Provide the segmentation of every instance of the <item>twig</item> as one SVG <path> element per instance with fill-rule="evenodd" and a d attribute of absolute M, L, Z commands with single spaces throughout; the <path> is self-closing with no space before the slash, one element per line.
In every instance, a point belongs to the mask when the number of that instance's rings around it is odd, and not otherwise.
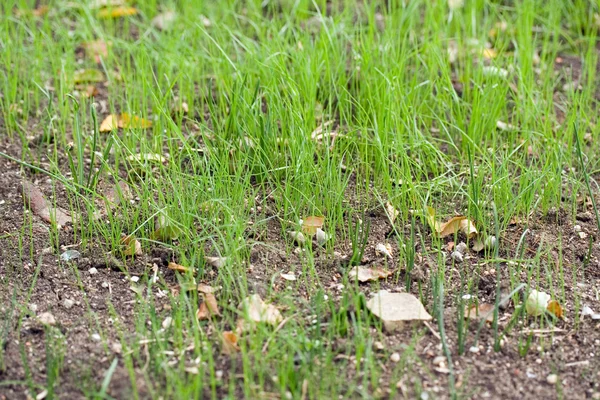
<path fill-rule="evenodd" d="M 433 336 L 437 338 L 439 340 L 441 340 L 441 336 L 437 333 L 428 321 L 423 321 L 424 325 L 429 329 Z"/>

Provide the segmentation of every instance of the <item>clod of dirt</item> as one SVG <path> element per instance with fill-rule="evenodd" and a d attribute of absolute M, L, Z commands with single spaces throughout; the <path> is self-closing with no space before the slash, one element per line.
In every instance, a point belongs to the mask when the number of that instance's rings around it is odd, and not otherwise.
<path fill-rule="evenodd" d="M 373 314 L 381 319 L 386 330 L 390 332 L 401 331 L 408 325 L 417 322 L 428 321 L 432 319 L 431 315 L 427 312 L 421 302 L 413 295 L 406 293 L 391 293 L 385 290 L 381 290 L 372 297 L 367 303 L 367 307 Z"/>

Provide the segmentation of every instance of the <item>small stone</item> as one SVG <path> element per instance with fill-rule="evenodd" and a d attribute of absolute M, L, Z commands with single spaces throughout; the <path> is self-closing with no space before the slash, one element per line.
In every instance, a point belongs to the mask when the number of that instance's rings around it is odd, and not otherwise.
<path fill-rule="evenodd" d="M 442 356 L 438 356 L 433 359 L 433 365 L 439 366 L 446 362 L 446 357 Z"/>
<path fill-rule="evenodd" d="M 215 371 L 215 378 L 218 380 L 222 379 L 223 375 L 223 371 L 222 370 L 219 370 Z"/>
<path fill-rule="evenodd" d="M 29 308 L 33 313 L 37 312 L 38 306 L 35 304 L 31 303 L 30 305 L 29 303 Z"/>
<path fill-rule="evenodd" d="M 46 312 L 44 312 L 38 316 L 38 319 L 42 324 L 50 326 L 54 326 L 56 324 L 56 320 L 52 313 Z"/>
<path fill-rule="evenodd" d="M 455 251 L 456 251 L 464 255 L 468 248 L 466 244 L 467 243 L 461 242 L 457 245 L 456 244 Z"/>
<path fill-rule="evenodd" d="M 162 328 L 166 330 L 167 329 L 171 326 L 172 322 L 172 317 L 168 317 L 164 319 L 162 323 Z"/>
<path fill-rule="evenodd" d="M 578 236 L 582 239 L 588 238 L 586 237 L 588 236 L 586 232 L 578 232 Z"/>
<path fill-rule="evenodd" d="M 390 360 L 395 363 L 397 363 L 399 362 L 401 358 L 399 353 L 394 353 L 390 356 Z"/>
<path fill-rule="evenodd" d="M 74 306 L 75 302 L 72 300 L 67 298 L 63 300 L 62 304 L 66 309 L 70 309 Z"/>
<path fill-rule="evenodd" d="M 463 255 L 462 253 L 458 251 L 455 251 L 451 253 L 451 257 L 454 261 L 458 263 L 462 263 L 463 261 Z"/>
<path fill-rule="evenodd" d="M 107 288 L 109 287 L 109 283 L 105 281 L 104 282 L 103 281 L 101 285 L 103 288 Z"/>
<path fill-rule="evenodd" d="M 138 282 L 140 278 L 137 276 L 131 276 L 130 280 L 131 282 L 136 283 Z"/>
<path fill-rule="evenodd" d="M 111 350 L 116 354 L 121 354 L 122 350 L 122 344 L 119 342 L 112 342 L 110 346 Z"/>
<path fill-rule="evenodd" d="M 469 349 L 470 352 L 473 353 L 479 353 L 480 350 L 478 346 L 471 346 Z"/>
<path fill-rule="evenodd" d="M 101 340 L 101 336 L 97 333 L 95 333 L 91 335 L 91 339 L 96 342 L 102 341 Z"/>
<path fill-rule="evenodd" d="M 579 225 L 575 225 L 573 228 L 574 231 L 577 232 L 581 232 L 582 230 L 581 226 Z"/>
<path fill-rule="evenodd" d="M 383 344 L 379 341 L 375 341 L 373 344 L 373 347 L 378 351 L 380 351 L 384 349 L 385 348 Z"/>
<path fill-rule="evenodd" d="M 556 384 L 558 380 L 558 378 L 556 374 L 549 374 L 546 379 L 547 383 L 551 384 L 552 385 Z"/>
<path fill-rule="evenodd" d="M 93 267 L 89 269 L 88 272 L 90 275 L 94 275 L 98 274 L 98 270 L 94 267 Z"/>

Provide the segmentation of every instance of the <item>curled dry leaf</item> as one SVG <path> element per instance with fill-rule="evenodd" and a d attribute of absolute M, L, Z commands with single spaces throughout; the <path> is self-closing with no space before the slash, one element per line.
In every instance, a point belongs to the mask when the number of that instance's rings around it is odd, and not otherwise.
<path fill-rule="evenodd" d="M 204 320 L 208 319 L 212 316 L 221 316 L 216 298 L 213 293 L 203 293 L 202 295 L 204 302 L 200 304 L 196 314 L 198 320 Z"/>
<path fill-rule="evenodd" d="M 452 218 L 445 223 L 441 224 L 437 233 L 441 238 L 448 236 L 453 235 L 460 231 L 465 234 L 468 238 L 472 238 L 477 234 L 477 230 L 474 225 L 467 217 L 461 216 L 457 216 Z"/>
<path fill-rule="evenodd" d="M 526 310 L 529 315 L 536 316 L 542 315 L 546 311 L 548 304 L 551 300 L 551 296 L 544 292 L 541 292 L 536 290 L 532 290 L 529 295 L 526 301 Z"/>
<path fill-rule="evenodd" d="M 319 228 L 317 228 L 315 237 L 316 237 L 317 244 L 320 246 L 324 246 L 327 241 L 331 239 L 331 235 Z"/>
<path fill-rule="evenodd" d="M 375 281 L 380 279 L 384 279 L 390 276 L 394 272 L 390 271 L 384 270 L 380 268 L 367 268 L 359 266 L 355 266 L 349 273 L 350 278 L 358 279 L 359 282 Z"/>
<path fill-rule="evenodd" d="M 169 262 L 168 267 L 168 269 L 183 273 L 190 271 L 190 268 L 173 262 Z"/>
<path fill-rule="evenodd" d="M 227 262 L 227 257 L 205 257 L 205 259 L 206 263 L 216 268 L 220 268 L 224 266 Z"/>
<path fill-rule="evenodd" d="M 480 320 L 484 319 L 488 322 L 493 322 L 493 315 L 494 305 L 489 304 L 485 303 L 480 303 L 478 306 L 474 305 L 469 308 L 465 314 L 465 318 L 473 320 Z"/>
<path fill-rule="evenodd" d="M 288 234 L 297 244 L 302 245 L 306 242 L 306 239 L 302 232 L 294 231 L 287 231 Z"/>
<path fill-rule="evenodd" d="M 556 316 L 557 318 L 562 319 L 564 318 L 564 312 L 562 306 L 555 300 L 551 300 L 548 304 L 546 308 L 549 312 Z"/>
<path fill-rule="evenodd" d="M 230 331 L 224 331 L 222 335 L 222 353 L 228 355 L 232 355 L 240 350 L 238 343 L 238 337 L 234 332 Z"/>
<path fill-rule="evenodd" d="M 238 332 L 243 332 L 252 329 L 256 323 L 264 323 L 270 325 L 275 326 L 281 322 L 283 318 L 279 310 L 273 305 L 265 303 L 258 294 L 254 294 L 248 297 L 247 297 L 241 302 L 239 307 L 242 311 L 242 316 L 238 321 L 237 326 Z"/>
<path fill-rule="evenodd" d="M 396 210 L 394 206 L 389 202 L 386 202 L 385 206 L 387 215 L 390 220 L 391 223 L 393 224 L 395 220 L 398 216 L 400 214 L 398 210 Z"/>
<path fill-rule="evenodd" d="M 302 233 L 312 236 L 316 234 L 318 229 L 322 228 L 325 218 L 322 216 L 309 216 L 304 219 L 302 223 Z"/>
<path fill-rule="evenodd" d="M 29 181 L 23 181 L 23 191 L 22 193 L 26 204 L 29 206 L 33 213 L 37 215 L 45 221 L 49 223 L 55 223 L 59 226 L 63 226 L 73 221 L 72 220 L 71 216 L 64 210 L 59 207 L 53 207 L 49 205 L 45 197 L 39 188 Z"/>
<path fill-rule="evenodd" d="M 101 9 L 98 13 L 98 17 L 101 19 L 112 19 L 119 18 L 136 15 L 138 11 L 136 8 L 128 6 L 119 6 L 115 7 L 108 7 Z"/>
<path fill-rule="evenodd" d="M 215 293 L 215 289 L 209 285 L 202 283 L 201 283 L 197 285 L 197 291 L 204 294 L 211 294 Z"/>
<path fill-rule="evenodd" d="M 130 235 L 122 236 L 121 242 L 125 247 L 122 253 L 126 256 L 142 255 L 142 247 L 140 242 L 134 237 Z"/>
<path fill-rule="evenodd" d="M 385 256 L 389 258 L 392 258 L 392 248 L 390 244 L 389 243 L 383 244 L 384 243 L 380 243 L 376 245 L 375 250 L 376 252 Z"/>

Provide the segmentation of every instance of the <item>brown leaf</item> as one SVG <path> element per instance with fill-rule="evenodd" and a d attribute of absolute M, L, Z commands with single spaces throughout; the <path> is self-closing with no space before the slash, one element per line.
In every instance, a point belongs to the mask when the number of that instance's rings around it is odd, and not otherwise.
<path fill-rule="evenodd" d="M 357 279 L 361 282 L 374 281 L 381 279 L 384 279 L 390 276 L 394 272 L 390 271 L 384 270 L 380 268 L 368 268 L 359 266 L 355 266 L 349 273 L 349 277 Z"/>
<path fill-rule="evenodd" d="M 60 226 L 62 226 L 72 222 L 72 218 L 66 211 L 59 207 L 54 207 L 49 205 L 45 197 L 39 188 L 30 182 L 28 181 L 23 181 L 23 196 L 25 201 L 33 212 L 45 221 L 51 223 L 55 223 Z"/>
<path fill-rule="evenodd" d="M 200 304 L 196 314 L 198 320 L 204 320 L 208 319 L 212 316 L 221 316 L 218 306 L 216 298 L 213 293 L 205 293 L 201 295 L 204 297 L 204 302 Z"/>
<path fill-rule="evenodd" d="M 152 127 L 152 122 L 143 118 L 136 116 L 132 116 L 128 113 L 122 113 L 118 122 L 118 126 L 121 128 L 138 129 L 146 129 Z"/>
<path fill-rule="evenodd" d="M 562 306 L 555 300 L 551 300 L 546 307 L 548 311 L 556 316 L 557 318 L 562 319 L 564 318 L 564 312 Z"/>
<path fill-rule="evenodd" d="M 493 322 L 494 314 L 493 316 L 494 305 L 489 304 L 485 303 L 480 303 L 478 306 L 474 305 L 470 307 L 464 317 L 473 320 L 480 320 L 484 318 L 488 322 Z"/>
<path fill-rule="evenodd" d="M 317 229 L 320 229 L 323 225 L 325 217 L 321 216 L 308 216 L 303 220 L 302 227 L 302 232 L 311 236 L 316 234 Z"/>
<path fill-rule="evenodd" d="M 190 270 L 190 268 L 185 266 L 183 266 L 173 262 L 169 262 L 168 266 L 168 270 L 169 269 L 179 272 L 184 273 Z"/>
<path fill-rule="evenodd" d="M 99 131 L 103 133 L 112 131 L 118 128 L 119 122 L 119 120 L 118 116 L 114 114 L 111 114 L 105 118 L 102 122 L 100 126 Z"/>
<path fill-rule="evenodd" d="M 238 338 L 236 334 L 231 331 L 224 331 L 222 337 L 222 353 L 228 355 L 234 354 L 240 350 L 238 343 Z"/>
<path fill-rule="evenodd" d="M 142 255 L 142 247 L 140 242 L 134 237 L 130 235 L 122 237 L 121 241 L 124 246 L 125 244 L 125 248 L 122 253 L 126 256 Z"/>
<path fill-rule="evenodd" d="M 197 285 L 197 291 L 204 294 L 210 294 L 215 293 L 215 289 L 212 287 L 206 284 L 201 283 Z"/>
<path fill-rule="evenodd" d="M 119 6 L 117 7 L 109 7 L 102 9 L 98 12 L 98 17 L 101 19 L 111 19 L 125 17 L 129 16 L 136 15 L 138 11 L 136 8 L 127 6 Z"/>

